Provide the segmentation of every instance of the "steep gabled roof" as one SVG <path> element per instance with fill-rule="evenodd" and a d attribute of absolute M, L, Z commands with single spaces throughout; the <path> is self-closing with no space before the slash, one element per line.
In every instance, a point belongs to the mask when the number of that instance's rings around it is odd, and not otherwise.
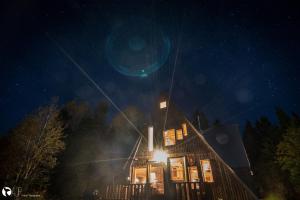
<path fill-rule="evenodd" d="M 186 120 L 189 125 L 198 136 L 202 142 L 207 146 L 211 153 L 213 153 L 218 161 L 223 164 L 230 173 L 244 188 L 254 199 L 258 199 L 254 193 L 252 191 L 239 177 L 234 171 L 220 156 L 214 149 L 207 141 L 203 135 L 198 131 L 188 119 L 186 119 Z"/>
<path fill-rule="evenodd" d="M 238 125 L 221 125 L 219 126 L 213 127 L 204 132 L 203 135 L 205 139 L 213 148 L 218 154 L 230 167 L 235 168 L 241 168 L 245 167 L 250 168 L 249 163 L 245 149 L 240 134 Z"/>

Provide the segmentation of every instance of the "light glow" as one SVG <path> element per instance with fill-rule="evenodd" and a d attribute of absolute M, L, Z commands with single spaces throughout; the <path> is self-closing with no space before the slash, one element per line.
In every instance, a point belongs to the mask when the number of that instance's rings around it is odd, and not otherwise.
<path fill-rule="evenodd" d="M 167 105 L 166 101 L 162 101 L 164 102 L 160 102 L 160 109 L 166 108 L 167 106 Z"/>
<path fill-rule="evenodd" d="M 153 161 L 161 163 L 165 163 L 165 164 L 167 163 L 168 155 L 165 151 L 161 150 L 155 150 L 153 154 Z"/>
<path fill-rule="evenodd" d="M 156 173 L 152 172 L 150 174 L 150 183 L 156 183 L 157 182 Z"/>

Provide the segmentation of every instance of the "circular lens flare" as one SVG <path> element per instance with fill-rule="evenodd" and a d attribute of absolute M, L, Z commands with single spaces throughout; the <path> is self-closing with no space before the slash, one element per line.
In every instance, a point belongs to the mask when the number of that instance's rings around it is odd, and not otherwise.
<path fill-rule="evenodd" d="M 146 77 L 150 74 L 158 70 L 161 66 L 165 64 L 169 55 L 170 49 L 170 41 L 168 37 L 159 29 L 158 25 L 150 21 L 139 19 L 130 20 L 116 27 L 109 36 L 106 42 L 106 56 L 109 63 L 112 67 L 123 75 L 139 77 Z"/>

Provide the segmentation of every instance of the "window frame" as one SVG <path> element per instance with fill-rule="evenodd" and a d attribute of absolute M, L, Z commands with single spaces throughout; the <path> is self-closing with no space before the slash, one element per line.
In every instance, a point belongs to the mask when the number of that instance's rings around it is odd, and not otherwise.
<path fill-rule="evenodd" d="M 178 157 L 172 157 L 168 158 L 169 167 L 168 167 L 170 175 L 170 181 L 175 182 L 183 182 L 187 181 L 187 172 L 186 174 L 187 166 L 186 157 L 184 156 L 180 156 Z M 173 159 L 182 159 L 183 161 L 183 180 L 173 180 L 172 177 L 172 169 L 171 160 Z"/>
<path fill-rule="evenodd" d="M 188 136 L 187 124 L 185 123 L 183 123 L 181 124 L 183 132 L 183 136 L 186 137 Z"/>
<path fill-rule="evenodd" d="M 210 159 L 200 159 L 200 165 L 202 177 L 204 183 L 213 183 L 214 181 L 214 177 L 212 168 L 211 161 Z M 207 172 L 208 173 L 210 174 L 211 178 L 211 180 L 207 180 L 206 176 L 207 177 L 205 173 L 206 173 L 206 171 L 208 170 L 204 170 L 204 166 L 203 166 L 202 162 L 206 162 L 207 160 L 209 164 L 210 172 Z"/>
<path fill-rule="evenodd" d="M 178 140 L 179 141 L 184 139 L 183 130 L 181 129 L 176 129 L 176 140 Z M 178 134 L 179 136 L 178 132 L 180 132 L 181 136 L 179 140 Z"/>
<path fill-rule="evenodd" d="M 195 165 L 191 165 L 193 166 L 189 166 L 187 167 L 188 171 L 189 178 L 189 182 L 199 182 L 200 181 L 199 170 L 197 166 Z M 199 180 L 195 181 L 190 180 L 192 179 L 191 174 L 191 168 L 195 168 L 197 172 L 197 179 Z"/>
<path fill-rule="evenodd" d="M 164 186 L 165 178 L 165 173 L 164 168 L 161 164 L 157 164 L 151 163 L 153 164 L 149 164 L 149 182 L 153 188 L 157 189 L 156 193 L 157 192 L 159 194 L 164 194 L 165 190 L 165 184 Z M 151 173 L 153 173 L 153 170 L 154 168 L 158 168 L 160 170 L 161 174 L 161 176 L 162 180 L 160 181 L 155 181 L 151 180 Z"/>
<path fill-rule="evenodd" d="M 133 166 L 132 169 L 132 175 L 131 182 L 132 184 L 145 184 L 147 183 L 148 175 L 148 167 L 146 166 Z M 145 182 L 139 182 L 137 183 L 136 180 L 136 169 L 145 169 L 145 174 L 146 172 L 145 177 Z"/>
<path fill-rule="evenodd" d="M 166 147 L 174 145 L 176 145 L 176 133 L 175 129 L 170 129 L 163 131 L 164 146 Z M 166 135 L 166 133 L 169 134 L 170 131 L 173 131 L 174 137 L 175 138 L 171 140 L 174 141 L 175 142 L 171 144 L 167 144 Z M 168 140 L 170 141 L 171 139 L 170 138 L 168 135 Z"/>

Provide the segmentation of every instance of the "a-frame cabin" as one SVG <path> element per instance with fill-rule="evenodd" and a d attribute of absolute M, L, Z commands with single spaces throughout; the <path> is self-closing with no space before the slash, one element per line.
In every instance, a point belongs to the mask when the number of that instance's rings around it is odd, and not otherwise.
<path fill-rule="evenodd" d="M 176 109 L 175 105 L 167 102 L 162 96 L 152 115 L 152 121 L 145 130 L 144 137 L 140 137 L 134 149 L 133 158 L 128 166 L 129 168 L 128 184 L 109 186 L 106 189 L 105 199 L 145 199 L 196 200 L 248 200 L 257 199 L 250 189 L 243 182 L 232 169 L 215 151 L 206 140 L 202 133 L 196 129 L 182 113 Z"/>

